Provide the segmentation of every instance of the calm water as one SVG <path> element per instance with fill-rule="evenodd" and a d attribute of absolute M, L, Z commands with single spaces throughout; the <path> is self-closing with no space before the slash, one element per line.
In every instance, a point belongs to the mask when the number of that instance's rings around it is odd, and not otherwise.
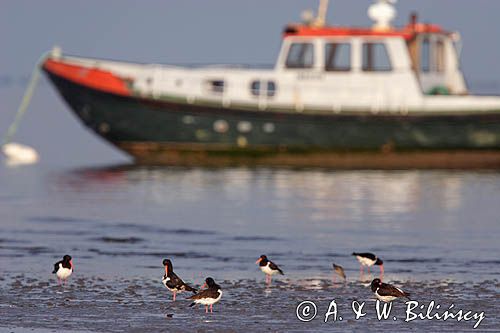
<path fill-rule="evenodd" d="M 394 283 L 412 293 L 412 299 L 425 304 L 434 300 L 446 309 L 453 303 L 456 309 L 486 313 L 479 329 L 499 329 L 500 224 L 498 218 L 500 173 L 436 172 L 389 172 L 367 171 L 340 172 L 316 170 L 139 168 L 130 167 L 72 168 L 59 169 L 40 167 L 9 168 L 2 166 L 0 170 L 0 265 L 3 274 L 0 278 L 0 330 L 20 331 L 33 328 L 41 332 L 55 330 L 125 331 L 230 330 L 304 331 L 325 329 L 386 331 L 419 330 L 444 331 L 471 330 L 476 320 L 467 322 L 418 320 L 404 323 L 404 301 L 395 302 L 393 311 L 399 320 L 378 321 L 375 315 L 374 300 L 367 283 L 375 276 L 359 276 L 359 266 L 350 253 L 356 251 L 375 251 L 385 262 L 385 281 Z M 162 258 L 173 259 L 175 272 L 188 281 L 200 286 L 205 276 L 212 276 L 226 292 L 213 315 L 205 315 L 201 309 L 191 309 L 183 294 L 172 304 L 170 294 L 159 281 L 163 273 Z M 73 255 L 76 269 L 67 286 L 59 288 L 51 272 L 53 263 L 66 253 Z M 264 277 L 254 262 L 264 252 L 285 270 L 285 277 L 276 277 L 270 289 L 264 286 Z M 303 299 L 317 302 L 318 317 L 310 323 L 300 322 L 295 315 L 295 308 Z M 349 278 L 346 285 L 332 283 L 331 262 L 343 265 Z M 323 323 L 322 317 L 334 298 L 344 321 Z M 354 300 L 366 303 L 366 316 L 356 321 L 349 305 Z"/>

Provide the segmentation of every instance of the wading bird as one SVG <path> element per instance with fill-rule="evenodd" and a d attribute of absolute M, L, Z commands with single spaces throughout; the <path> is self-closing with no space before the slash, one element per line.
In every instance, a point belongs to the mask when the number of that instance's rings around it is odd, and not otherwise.
<path fill-rule="evenodd" d="M 371 289 L 375 294 L 378 299 L 385 302 L 390 302 L 397 298 L 401 297 L 405 297 L 409 299 L 410 294 L 394 286 L 389 284 L 383 283 L 380 279 L 376 278 L 371 283 Z"/>
<path fill-rule="evenodd" d="M 340 265 L 336 265 L 335 263 L 332 264 L 333 266 L 334 273 L 333 278 L 333 282 L 335 282 L 335 276 L 337 275 L 341 277 L 344 281 L 345 283 L 346 281 L 346 275 L 344 269 Z"/>
<path fill-rule="evenodd" d="M 166 288 L 170 290 L 173 294 L 173 301 L 177 300 L 176 299 L 176 294 L 185 291 L 190 291 L 196 293 L 197 290 L 188 285 L 180 278 L 174 273 L 172 263 L 170 259 L 164 259 L 163 264 L 165 268 L 165 273 L 162 279 L 162 282 Z"/>
<path fill-rule="evenodd" d="M 56 274 L 56 275 L 58 279 L 58 284 L 62 284 L 61 283 L 65 284 L 67 279 L 70 277 L 73 272 L 74 268 L 72 261 L 72 257 L 69 255 L 64 255 L 63 260 L 59 261 L 54 264 L 54 269 L 52 273 Z"/>
<path fill-rule="evenodd" d="M 362 276 L 363 272 L 363 266 L 367 266 L 368 267 L 368 271 L 370 274 L 370 267 L 374 265 L 379 265 L 380 267 L 380 276 L 382 277 L 384 273 L 384 270 L 383 261 L 374 254 L 372 253 L 359 253 L 353 252 L 352 255 L 355 256 L 360 263 L 360 273 Z"/>
<path fill-rule="evenodd" d="M 256 262 L 256 264 L 259 264 L 259 267 L 262 272 L 266 274 L 266 283 L 269 284 L 271 283 L 272 275 L 274 275 L 278 273 L 282 275 L 284 275 L 283 271 L 274 263 L 268 260 L 266 255 L 261 255 L 259 259 Z"/>
<path fill-rule="evenodd" d="M 205 305 L 206 314 L 208 312 L 208 306 L 210 306 L 210 312 L 213 313 L 213 304 L 219 302 L 222 296 L 222 291 L 221 287 L 217 284 L 215 282 L 211 277 L 205 279 L 205 283 L 202 287 L 202 289 L 207 287 L 207 289 L 202 290 L 198 293 L 188 298 L 194 302 L 190 304 L 190 308 L 196 304 L 200 304 Z"/>

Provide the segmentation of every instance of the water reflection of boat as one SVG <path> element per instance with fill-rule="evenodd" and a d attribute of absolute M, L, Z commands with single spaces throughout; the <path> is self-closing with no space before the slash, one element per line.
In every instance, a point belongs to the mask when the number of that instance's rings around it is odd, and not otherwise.
<path fill-rule="evenodd" d="M 148 202 L 161 206 L 178 201 L 191 205 L 206 199 L 208 193 L 217 193 L 217 196 L 209 195 L 214 202 L 233 202 L 238 205 L 247 206 L 252 210 L 273 209 L 273 218 L 286 224 L 291 220 L 309 220 L 315 223 L 330 221 L 334 215 L 337 220 L 365 221 L 367 217 L 373 217 L 381 225 L 391 224 L 396 220 L 400 222 L 409 222 L 408 218 L 431 209 L 443 212 L 457 211 L 463 205 L 465 188 L 482 178 L 485 174 L 449 173 L 421 173 L 417 171 L 401 171 L 388 173 L 383 171 L 361 171 L 331 172 L 323 170 L 296 170 L 260 168 L 218 168 L 154 167 L 139 165 L 118 165 L 116 166 L 77 169 L 57 177 L 58 190 L 66 196 L 68 187 L 79 193 L 90 193 L 93 200 L 100 197 L 95 195 L 94 190 L 108 198 L 119 198 L 125 193 L 141 193 Z M 253 205 L 263 205 L 258 209 Z"/>
<path fill-rule="evenodd" d="M 303 24 L 291 24 L 284 30 L 282 47 L 274 69 L 262 70 L 216 66 L 194 68 L 160 65 L 146 65 L 62 55 L 57 49 L 43 62 L 43 68 L 59 91 L 82 122 L 97 134 L 131 155 L 140 163 L 161 164 L 204 164 L 219 165 L 248 164 L 322 166 L 345 168 L 456 168 L 467 167 L 500 168 L 500 97 L 470 96 L 459 65 L 459 35 L 445 30 L 437 25 L 420 23 L 414 14 L 406 26 L 397 29 L 390 24 L 396 13 L 389 1 L 381 0 L 369 8 L 369 15 L 375 22 L 371 28 L 324 26 L 326 0 L 316 18 L 309 16 Z"/>

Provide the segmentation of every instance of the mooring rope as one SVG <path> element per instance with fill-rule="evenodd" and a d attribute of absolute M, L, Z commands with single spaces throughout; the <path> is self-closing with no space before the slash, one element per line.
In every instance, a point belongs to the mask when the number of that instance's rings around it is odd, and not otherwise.
<path fill-rule="evenodd" d="M 37 83 L 38 83 L 40 76 L 40 66 L 47 57 L 48 53 L 44 53 L 39 59 L 36 64 L 32 72 L 30 80 L 25 92 L 21 103 L 18 109 L 14 120 L 7 130 L 6 134 L 3 138 L 0 146 L 10 143 L 18 128 L 21 120 L 27 109 L 31 101 Z"/>

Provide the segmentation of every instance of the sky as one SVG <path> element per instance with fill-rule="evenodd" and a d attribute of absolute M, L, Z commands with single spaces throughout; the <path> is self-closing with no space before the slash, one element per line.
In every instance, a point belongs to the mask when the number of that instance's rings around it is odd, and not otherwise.
<path fill-rule="evenodd" d="M 0 0 L 0 136 L 4 133 L 12 120 L 19 104 L 30 73 L 37 59 L 55 45 L 61 46 L 64 52 L 75 55 L 149 63 L 193 64 L 197 63 L 274 64 L 280 47 L 282 30 L 287 23 L 300 21 L 301 12 L 306 9 L 317 9 L 318 0 L 91 0 L 79 1 L 57 0 Z M 417 11 L 421 22 L 438 23 L 446 29 L 459 31 L 463 39 L 462 67 L 469 85 L 477 91 L 500 94 L 500 47 L 498 43 L 500 0 L 399 0 L 397 4 L 398 15 L 395 25 L 406 25 L 411 11 Z M 37 89 L 30 107 L 16 137 L 20 141 L 36 145 L 50 161 L 84 161 L 99 160 L 126 161 L 125 157 L 83 128 L 73 116 L 45 78 Z M 367 15 L 367 9 L 373 0 L 330 0 L 327 22 L 334 25 L 369 26 L 371 22 Z"/>
<path fill-rule="evenodd" d="M 281 40 L 281 32 L 286 23 L 300 20 L 300 13 L 307 8 L 317 8 L 318 0 L 140 0 L 94 0 L 78 1 L 56 0 L 0 0 L 0 74 L 17 75 L 29 73 L 37 58 L 54 45 L 60 45 L 65 52 L 78 55 L 146 62 L 175 63 L 225 63 L 274 64 Z M 396 24 L 406 24 L 410 11 L 417 10 L 422 21 L 442 24 L 445 28 L 460 31 L 464 39 L 463 68 L 472 80 L 494 80 L 499 77 L 500 67 L 496 65 L 500 55 L 500 47 L 497 42 L 497 34 L 500 30 L 498 15 L 500 11 L 500 0 L 400 0 L 397 5 L 398 13 Z M 370 0 L 331 0 L 327 20 L 330 24 L 367 26 L 371 23 L 366 13 Z"/>

